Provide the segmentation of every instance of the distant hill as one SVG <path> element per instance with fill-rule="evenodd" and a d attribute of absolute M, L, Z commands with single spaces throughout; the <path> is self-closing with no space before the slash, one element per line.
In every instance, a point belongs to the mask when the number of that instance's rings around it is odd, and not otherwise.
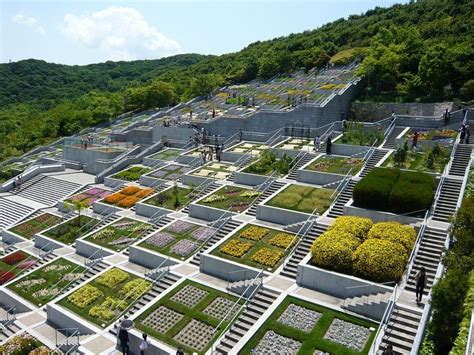
<path fill-rule="evenodd" d="M 264 79 L 283 73 L 323 66 L 330 60 L 341 64 L 349 62 L 358 57 L 363 59 L 358 73 L 366 77 L 367 88 L 360 97 L 365 100 L 407 102 L 413 101 L 474 100 L 474 2 L 470 0 L 420 0 L 407 4 L 369 10 L 364 14 L 351 16 L 347 19 L 340 19 L 313 30 L 250 44 L 240 51 L 219 56 L 181 55 L 161 59 L 126 62 L 111 62 L 82 66 L 70 66 L 51 64 L 36 60 L 28 60 L 0 65 L 0 160 L 23 152 L 56 137 L 73 133 L 84 127 L 106 121 L 125 111 L 170 105 L 197 95 L 203 95 L 222 85 L 247 82 L 256 78 Z"/>

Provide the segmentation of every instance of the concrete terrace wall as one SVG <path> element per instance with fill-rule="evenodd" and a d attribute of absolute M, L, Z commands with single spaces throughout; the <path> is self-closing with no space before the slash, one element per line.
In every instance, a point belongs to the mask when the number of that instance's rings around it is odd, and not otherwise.
<path fill-rule="evenodd" d="M 95 162 L 98 160 L 109 160 L 114 158 L 123 153 L 123 151 L 111 151 L 109 152 L 99 151 L 92 149 L 84 149 L 68 146 L 63 146 L 63 159 L 79 162 L 83 164 L 90 164 Z"/>

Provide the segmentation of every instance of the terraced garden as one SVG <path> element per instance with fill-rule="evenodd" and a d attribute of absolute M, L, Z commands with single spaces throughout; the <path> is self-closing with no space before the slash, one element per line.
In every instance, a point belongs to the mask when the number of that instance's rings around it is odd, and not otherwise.
<path fill-rule="evenodd" d="M 13 279 L 18 275 L 23 273 L 30 268 L 36 265 L 38 259 L 28 254 L 21 251 L 16 251 L 12 253 L 5 256 L 0 259 L 0 285 L 2 285 Z"/>
<path fill-rule="evenodd" d="M 350 158 L 346 157 L 330 156 L 324 155 L 313 162 L 304 169 L 308 170 L 321 172 L 328 173 L 346 175 L 351 169 L 351 174 L 354 175 L 358 173 L 364 164 L 364 160 L 359 158 Z"/>
<path fill-rule="evenodd" d="M 279 193 L 269 201 L 265 205 L 307 213 L 311 213 L 314 211 L 319 214 L 323 214 L 331 204 L 335 196 L 334 190 L 322 188 L 315 188 L 307 186 L 292 184 Z"/>
<path fill-rule="evenodd" d="M 252 202 L 258 197 L 260 193 L 252 189 L 247 189 L 234 186 L 225 186 L 221 188 L 216 192 L 198 201 L 198 204 L 215 208 L 232 211 L 233 212 L 241 212 L 247 209 Z"/>
<path fill-rule="evenodd" d="M 141 166 L 133 166 L 116 174 L 110 177 L 117 179 L 127 181 L 138 181 L 141 176 L 146 174 L 152 170 L 152 169 L 147 167 Z"/>
<path fill-rule="evenodd" d="M 48 213 L 44 213 L 40 215 L 15 226 L 8 230 L 19 235 L 25 238 L 29 239 L 33 238 L 35 234 L 41 231 L 51 227 L 61 222 L 62 218 L 56 215 Z"/>
<path fill-rule="evenodd" d="M 104 198 L 101 202 L 123 208 L 130 208 L 134 206 L 138 202 L 148 196 L 152 194 L 155 190 L 148 188 L 142 188 L 135 186 L 127 186 L 118 192 Z"/>
<path fill-rule="evenodd" d="M 165 161 L 171 161 L 173 160 L 182 153 L 182 150 L 170 148 L 166 149 L 165 149 L 150 157 L 152 159 L 160 160 Z"/>
<path fill-rule="evenodd" d="M 95 225 L 100 222 L 98 220 L 87 216 L 81 215 L 67 221 L 43 233 L 47 237 L 68 245 L 74 243 L 76 239 L 80 238 L 84 235 Z"/>

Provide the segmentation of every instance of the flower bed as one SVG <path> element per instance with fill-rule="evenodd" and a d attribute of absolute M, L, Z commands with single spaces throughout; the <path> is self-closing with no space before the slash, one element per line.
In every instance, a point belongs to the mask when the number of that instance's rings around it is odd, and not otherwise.
<path fill-rule="evenodd" d="M 225 186 L 217 191 L 211 195 L 200 200 L 198 204 L 202 205 L 221 209 L 225 210 L 229 210 L 233 212 L 242 212 L 247 209 L 260 193 L 254 190 L 241 188 L 233 186 Z"/>
<path fill-rule="evenodd" d="M 45 304 L 60 293 L 65 287 L 71 284 L 76 280 L 80 279 L 84 274 L 85 268 L 62 258 L 60 258 L 49 264 L 45 265 L 26 276 L 21 278 L 7 287 L 19 295 L 37 306 L 41 306 Z"/>
<path fill-rule="evenodd" d="M 354 175 L 361 169 L 364 163 L 363 159 L 331 156 L 323 156 L 315 161 L 305 168 L 305 170 L 317 171 L 321 172 L 337 174 L 346 175 L 352 168 L 351 174 Z"/>
<path fill-rule="evenodd" d="M 175 348 L 180 347 L 187 353 L 195 353 L 204 354 L 216 340 L 222 331 L 228 324 L 229 315 L 234 315 L 238 307 L 234 307 L 237 298 L 204 285 L 187 280 L 174 289 L 139 316 L 135 323 L 138 329 L 163 342 Z"/>
<path fill-rule="evenodd" d="M 93 243 L 116 251 L 120 251 L 128 247 L 128 245 L 140 239 L 143 235 L 151 226 L 148 224 L 127 218 L 123 218 L 87 237 L 85 240 L 89 241 Z"/>
<path fill-rule="evenodd" d="M 447 148 L 437 145 L 431 147 L 427 147 L 415 150 L 409 150 L 407 145 L 400 147 L 394 152 L 384 161 L 383 166 L 385 167 L 394 168 L 393 167 L 412 170 L 440 173 L 444 170 L 445 165 L 449 162 L 451 150 Z"/>
<path fill-rule="evenodd" d="M 62 299 L 59 304 L 69 309 L 80 316 L 89 321 L 103 327 L 113 322 L 123 312 L 141 295 L 147 292 L 151 286 L 150 282 L 117 268 L 114 268 L 107 271 L 97 278 L 78 289 L 67 297 Z"/>
<path fill-rule="evenodd" d="M 233 166 L 233 165 L 215 162 L 212 162 L 208 164 L 197 170 L 192 172 L 192 175 L 203 177 L 212 177 L 216 179 L 221 180 L 228 178 L 231 174 L 237 170 L 237 167 Z"/>
<path fill-rule="evenodd" d="M 347 127 L 344 131 L 342 136 L 332 143 L 343 144 L 355 145 L 366 146 L 371 146 L 377 140 L 380 144 L 384 139 L 383 131 L 379 129 L 364 129 L 363 125 L 358 123 L 348 123 Z"/>
<path fill-rule="evenodd" d="M 113 177 L 111 178 L 127 181 L 137 181 L 142 175 L 146 174 L 152 170 L 152 169 L 146 167 L 138 166 L 133 166 L 116 174 L 110 177 Z"/>
<path fill-rule="evenodd" d="M 353 193 L 354 205 L 358 207 L 402 214 L 411 213 L 422 216 L 425 210 L 429 209 L 432 203 L 437 183 L 435 178 L 425 173 L 419 172 L 399 171 L 401 170 L 386 168 L 376 168 L 371 171 L 361 180 L 355 185 Z"/>
<path fill-rule="evenodd" d="M 267 150 L 260 153 L 260 159 L 243 170 L 243 172 L 267 176 L 271 174 L 276 171 L 279 175 L 287 175 L 292 166 L 293 161 L 291 157 L 284 155 L 280 158 L 276 157 L 275 153 Z"/>
<path fill-rule="evenodd" d="M 51 227 L 61 222 L 61 217 L 48 213 L 44 213 L 34 218 L 17 225 L 8 230 L 19 235 L 26 238 L 30 239 L 37 233 L 43 230 Z"/>
<path fill-rule="evenodd" d="M 96 187 L 94 187 L 78 194 L 72 196 L 65 200 L 66 203 L 82 202 L 90 206 L 96 201 L 105 198 L 113 193 L 111 191 Z"/>
<path fill-rule="evenodd" d="M 149 158 L 159 160 L 165 161 L 169 161 L 173 160 L 178 156 L 180 155 L 182 151 L 181 150 L 169 148 L 159 152 Z"/>
<path fill-rule="evenodd" d="M 84 235 L 94 226 L 100 221 L 86 216 L 78 216 L 63 223 L 45 232 L 44 235 L 48 237 L 68 245 L 74 243 L 76 239 L 77 239 Z"/>
<path fill-rule="evenodd" d="M 280 265 L 284 258 L 290 251 L 292 246 L 297 242 L 297 238 L 293 235 L 276 230 L 253 225 L 247 225 L 219 247 L 213 250 L 211 254 L 247 265 L 259 268 L 265 267 L 273 271 Z"/>
<path fill-rule="evenodd" d="M 334 190 L 322 188 L 316 188 L 294 184 L 289 186 L 265 204 L 267 205 L 306 213 L 312 213 L 315 209 L 318 214 L 323 214 L 331 204 L 334 197 L 331 197 L 334 191 Z"/>
<path fill-rule="evenodd" d="M 182 175 L 188 173 L 192 168 L 188 166 L 186 166 L 175 164 L 170 164 L 155 171 L 146 175 L 148 176 L 156 178 L 174 181 L 178 180 Z"/>
<path fill-rule="evenodd" d="M 195 194 L 192 189 L 181 187 L 175 186 L 168 189 L 144 201 L 147 204 L 172 210 L 179 210 L 185 207 L 195 196 Z"/>
<path fill-rule="evenodd" d="M 41 355 L 58 354 L 57 352 L 53 352 L 45 346 L 37 339 L 31 335 L 27 333 L 21 333 L 23 334 L 16 335 L 0 346 L 0 354 L 17 355 Z"/>
<path fill-rule="evenodd" d="M 411 129 L 407 131 L 407 133 L 402 138 L 411 141 L 415 130 L 419 134 L 418 141 L 436 141 L 440 142 L 454 140 L 459 132 L 455 130 L 445 129 L 440 130 L 436 129 L 428 130 L 430 129 L 422 129 L 416 128 L 418 129 Z"/>
<path fill-rule="evenodd" d="M 152 250 L 157 251 L 163 254 L 182 259 L 189 256 L 196 251 L 199 245 L 212 236 L 215 232 L 214 228 L 200 226 L 196 224 L 178 220 L 163 230 L 154 234 L 139 245 L 140 246 Z"/>
<path fill-rule="evenodd" d="M 288 353 L 311 354 L 367 354 L 372 344 L 375 335 L 376 323 L 299 299 L 291 296 L 287 296 L 241 350 L 238 354 L 253 354 Z"/>
<path fill-rule="evenodd" d="M 399 281 L 404 272 L 407 261 L 415 242 L 416 233 L 413 227 L 407 226 L 394 222 L 384 222 L 373 224 L 370 219 L 358 217 L 344 216 L 338 218 L 329 229 L 315 240 L 311 248 L 312 256 L 312 264 L 319 267 L 360 277 L 377 282 Z"/>
<path fill-rule="evenodd" d="M 16 251 L 0 259 L 0 286 L 16 277 L 18 274 L 22 273 L 26 270 L 36 265 L 37 259 L 21 251 Z"/>
<path fill-rule="evenodd" d="M 134 186 L 129 186 L 124 188 L 118 192 L 104 198 L 102 202 L 124 208 L 130 208 L 134 206 L 138 202 L 144 198 L 148 196 L 154 192 L 154 190 L 149 188 L 141 188 Z"/>

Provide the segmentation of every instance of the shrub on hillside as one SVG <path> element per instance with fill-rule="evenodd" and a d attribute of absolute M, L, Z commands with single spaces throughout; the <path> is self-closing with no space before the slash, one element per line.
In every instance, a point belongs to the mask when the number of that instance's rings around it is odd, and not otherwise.
<path fill-rule="evenodd" d="M 340 272 L 350 272 L 352 268 L 352 254 L 360 243 L 358 239 L 351 234 L 342 232 L 329 231 L 324 233 L 314 241 L 311 249 L 313 262 L 315 265 L 323 268 Z"/>
<path fill-rule="evenodd" d="M 361 240 L 365 239 L 367 235 L 373 224 L 372 220 L 368 218 L 352 216 L 342 216 L 337 218 L 335 222 L 330 226 L 329 231 L 342 231 L 351 234 Z"/>
<path fill-rule="evenodd" d="M 378 282 L 399 281 L 404 271 L 406 262 L 408 258 L 408 254 L 403 246 L 387 240 L 379 239 L 368 239 L 357 248 L 352 257 L 352 262 L 354 274 L 363 278 Z"/>
<path fill-rule="evenodd" d="M 373 225 L 368 234 L 367 239 L 379 239 L 388 240 L 402 245 L 406 249 L 407 253 L 411 253 L 413 247 L 416 239 L 416 232 L 414 228 L 410 226 L 401 224 L 397 222 L 381 222 Z"/>

